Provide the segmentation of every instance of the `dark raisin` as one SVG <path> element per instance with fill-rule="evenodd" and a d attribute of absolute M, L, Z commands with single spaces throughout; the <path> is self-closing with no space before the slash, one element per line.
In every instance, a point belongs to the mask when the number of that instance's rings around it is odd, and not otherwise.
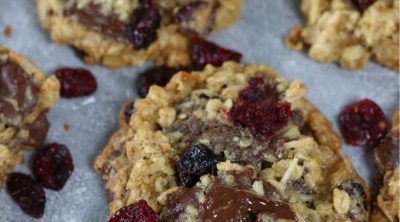
<path fill-rule="evenodd" d="M 374 0 L 352 0 L 353 3 L 359 10 L 364 11 L 376 1 Z"/>
<path fill-rule="evenodd" d="M 135 49 L 144 49 L 148 47 L 152 43 L 156 40 L 157 36 L 157 30 L 160 26 L 161 22 L 161 16 L 157 6 L 153 0 L 140 0 L 138 8 L 133 11 L 130 21 L 128 31 L 129 29 L 128 37 L 130 41 L 133 45 Z"/>
<path fill-rule="evenodd" d="M 152 209 L 148 206 L 146 201 L 144 200 L 140 200 L 140 201 L 134 204 L 126 206 L 120 209 L 110 218 L 109 222 L 156 222 L 158 221 L 158 217 Z"/>
<path fill-rule="evenodd" d="M 384 114 L 381 108 L 374 102 L 368 99 L 365 99 L 358 102 L 347 105 L 341 113 L 339 117 L 339 122 L 342 133 L 346 142 L 351 145 L 356 146 L 372 146 L 376 145 L 385 134 L 387 130 L 388 124 Z"/>
<path fill-rule="evenodd" d="M 124 115 L 126 124 L 127 123 L 129 123 L 131 117 L 135 110 L 134 104 L 135 104 L 134 100 L 133 102 L 131 102 L 125 105 L 124 110 Z"/>
<path fill-rule="evenodd" d="M 240 53 L 221 47 L 216 44 L 203 39 L 199 37 L 194 37 L 192 40 L 192 47 L 191 51 L 192 65 L 194 69 L 199 70 L 204 68 L 208 64 L 215 66 L 221 66 L 224 62 L 229 61 L 234 61 L 239 62 L 242 56 Z"/>
<path fill-rule="evenodd" d="M 136 86 L 137 92 L 140 97 L 144 97 L 148 94 L 149 89 L 152 85 L 165 86 L 169 81 L 175 73 L 179 71 L 178 69 L 168 67 L 164 66 L 162 66 L 158 67 L 152 68 L 146 71 L 139 76 L 136 81 Z"/>
<path fill-rule="evenodd" d="M 97 90 L 97 83 L 95 78 L 89 70 L 77 68 L 60 68 L 55 71 L 56 76 L 59 80 L 61 85 L 61 89 L 60 93 L 62 97 L 68 98 L 85 96 L 89 95 L 93 93 Z"/>
<path fill-rule="evenodd" d="M 34 159 L 33 166 L 33 171 L 34 175 L 39 182 L 45 187 L 54 190 L 61 190 L 71 175 L 74 169 L 72 157 L 67 147 L 63 145 L 59 144 L 52 144 L 39 150 Z"/>
<path fill-rule="evenodd" d="M 200 144 L 191 147 L 184 153 L 176 163 L 176 169 L 178 180 L 181 186 L 191 187 L 195 185 L 199 180 L 201 176 L 207 174 L 211 173 L 213 167 L 219 162 L 220 162 L 223 158 L 214 154 L 207 146 Z"/>
<path fill-rule="evenodd" d="M 12 173 L 8 176 L 7 183 L 7 190 L 10 195 L 13 199 L 19 206 L 23 212 L 35 218 L 41 218 L 44 212 L 46 199 L 45 194 L 43 187 L 30 176 L 25 174 L 19 173 Z"/>

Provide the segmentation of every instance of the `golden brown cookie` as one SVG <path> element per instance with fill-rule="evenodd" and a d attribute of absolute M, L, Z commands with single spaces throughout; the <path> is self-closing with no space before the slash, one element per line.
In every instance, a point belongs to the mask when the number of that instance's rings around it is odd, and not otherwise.
<path fill-rule="evenodd" d="M 399 221 L 400 217 L 400 180 L 399 151 L 400 147 L 399 143 L 400 113 L 397 111 L 393 118 L 391 131 L 388 134 L 375 149 L 374 153 L 375 155 L 375 162 L 379 173 L 384 176 L 383 183 L 375 202 L 373 211 L 370 222 L 392 222 Z"/>
<path fill-rule="evenodd" d="M 291 30 L 285 40 L 287 47 L 294 50 L 300 50 L 305 46 L 309 47 L 308 55 L 312 59 L 324 63 L 337 62 L 342 67 L 351 70 L 363 69 L 371 58 L 372 59 L 383 65 L 396 71 L 400 71 L 399 56 L 399 0 L 354 1 L 350 0 L 302 0 L 301 6 L 301 10 L 306 19 L 306 24 L 301 27 L 296 27 Z M 358 8 L 354 2 L 361 2 L 362 6 Z M 368 6 L 369 1 L 372 4 Z"/>
<path fill-rule="evenodd" d="M 199 1 L 189 0 L 121 0 L 117 1 L 99 0 L 37 0 L 38 13 L 42 27 L 50 33 L 52 39 L 59 44 L 70 44 L 83 53 L 84 62 L 91 64 L 98 63 L 108 67 L 140 66 L 150 59 L 160 65 L 177 66 L 189 66 L 191 62 L 190 53 L 190 42 L 191 36 L 196 35 L 206 36 L 211 32 L 220 30 L 231 25 L 239 18 L 241 9 L 241 0 L 203 0 Z"/>
<path fill-rule="evenodd" d="M 51 107 L 55 104 L 59 97 L 59 81 L 54 77 L 46 77 L 38 68 L 25 58 L 7 49 L 0 45 L 0 187 L 5 181 L 9 170 L 12 170 L 15 166 L 23 161 L 23 150 L 37 148 L 41 146 L 45 141 L 49 125 L 46 114 Z"/>
<path fill-rule="evenodd" d="M 222 67 L 207 66 L 203 71 L 189 73 L 181 71 L 175 75 L 166 87 L 152 86 L 146 98 L 138 100 L 134 103 L 134 112 L 130 105 L 125 105 L 120 117 L 121 127 L 112 137 L 102 153 L 95 162 L 95 167 L 105 181 L 110 213 L 114 213 L 118 209 L 143 199 L 160 215 L 160 221 L 179 221 L 178 218 L 191 218 L 183 221 L 197 221 L 206 217 L 207 199 L 202 197 L 213 198 L 211 194 L 218 193 L 219 186 L 236 196 L 243 193 L 258 200 L 282 206 L 282 213 L 269 210 L 253 212 L 262 221 L 269 221 L 274 218 L 302 221 L 340 221 L 354 219 L 361 221 L 368 220 L 368 208 L 369 194 L 362 179 L 356 173 L 349 159 L 340 157 L 338 153 L 341 145 L 340 140 L 327 119 L 304 98 L 307 89 L 299 80 L 289 82 L 270 68 L 262 65 L 242 65 L 227 61 Z M 245 185 L 239 173 L 247 169 L 252 172 Z M 203 161 L 209 168 L 203 169 L 198 161 Z M 172 200 L 183 196 L 188 197 L 178 201 Z M 197 176 L 193 175 L 196 171 L 200 172 Z M 237 194 L 233 190 L 241 190 Z M 211 191 L 217 186 L 217 191 Z M 209 208 L 219 208 L 213 205 Z"/>

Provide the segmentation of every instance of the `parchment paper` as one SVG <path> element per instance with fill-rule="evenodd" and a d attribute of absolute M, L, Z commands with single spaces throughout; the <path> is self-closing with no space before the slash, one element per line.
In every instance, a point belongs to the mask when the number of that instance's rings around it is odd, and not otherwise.
<path fill-rule="evenodd" d="M 93 96 L 77 99 L 62 99 L 50 113 L 49 117 L 52 125 L 48 137 L 48 142 L 56 142 L 66 144 L 72 152 L 75 164 L 75 171 L 63 190 L 59 192 L 46 190 L 47 200 L 45 214 L 40 221 L 47 222 L 101 222 L 106 221 L 107 208 L 101 180 L 92 167 L 94 159 L 101 151 L 111 134 L 117 127 L 117 114 L 121 103 L 136 98 L 133 84 L 137 74 L 150 65 L 140 68 L 131 68 L 112 70 L 97 66 L 87 66 L 78 59 L 70 47 L 55 45 L 39 27 L 34 0 L 0 0 L 0 32 L 7 25 L 11 25 L 14 31 L 9 39 L 0 34 L 0 42 L 31 59 L 48 74 L 60 66 L 84 67 L 90 69 L 96 76 L 99 88 Z M 211 39 L 222 45 L 242 52 L 244 56 L 243 62 L 250 63 L 268 64 L 290 79 L 301 79 L 308 87 L 308 97 L 334 124 L 337 130 L 336 117 L 344 104 L 367 97 L 376 101 L 390 119 L 399 104 L 399 75 L 372 62 L 365 70 L 352 73 L 333 64 L 320 64 L 309 59 L 305 53 L 289 51 L 283 44 L 283 38 L 290 28 L 301 23 L 302 19 L 298 9 L 299 0 L 244 0 L 244 9 L 241 20 L 234 27 L 213 35 Z M 359 174 L 371 184 L 372 168 L 372 159 L 369 150 L 344 146 L 342 153 L 351 157 Z M 36 221 L 23 213 L 3 189 L 0 193 L 0 222 L 19 222 Z M 16 171 L 29 172 L 30 154 L 26 154 L 27 164 L 18 167 Z M 64 130 L 64 124 L 68 124 L 72 129 L 68 132 Z"/>

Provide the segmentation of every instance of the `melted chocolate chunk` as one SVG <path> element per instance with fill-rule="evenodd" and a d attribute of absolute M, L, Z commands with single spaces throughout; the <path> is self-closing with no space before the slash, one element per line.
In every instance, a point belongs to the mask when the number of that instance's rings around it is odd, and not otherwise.
<path fill-rule="evenodd" d="M 178 218 L 180 214 L 184 213 L 186 208 L 190 205 L 196 208 L 200 207 L 199 206 L 199 202 L 197 197 L 196 194 L 201 191 L 199 188 L 193 188 L 181 187 L 180 189 L 175 192 L 167 196 L 167 207 L 164 208 L 160 215 L 160 221 L 165 222 L 174 222 Z"/>
<path fill-rule="evenodd" d="M 5 116 L 13 116 L 17 115 L 11 111 L 18 112 L 23 114 L 27 114 L 33 110 L 38 101 L 38 95 L 40 91 L 39 87 L 35 85 L 29 75 L 17 64 L 9 60 L 5 60 L 7 61 L 0 62 L 0 98 L 2 102 L 2 106 L 6 107 L 5 112 Z M 12 110 L 9 105 L 4 105 L 6 103 L 10 103 L 10 100 L 15 100 L 17 104 L 16 105 Z"/>
<path fill-rule="evenodd" d="M 26 130 L 29 134 L 28 138 L 19 139 L 16 144 L 32 147 L 37 147 L 42 145 L 46 138 L 49 126 L 49 124 L 45 112 L 40 114 L 32 123 L 22 125 L 21 119 L 30 114 L 38 104 L 40 89 L 33 81 L 32 77 L 16 63 L 10 60 L 6 60 L 4 61 L 0 61 L 0 120 L 10 126 L 14 127 L 18 130 Z"/>
<path fill-rule="evenodd" d="M 394 169 L 398 166 L 400 162 L 399 160 L 400 156 L 399 143 L 399 131 L 391 131 L 386 138 L 382 140 L 378 146 L 379 147 L 376 147 L 374 151 L 375 157 L 377 164 L 378 169 L 381 174 L 384 175 L 385 171 Z"/>
<path fill-rule="evenodd" d="M 274 216 L 275 218 L 297 220 L 294 212 L 290 209 L 289 205 L 283 202 L 271 201 L 247 191 L 239 188 L 234 188 L 217 185 L 212 188 L 208 193 L 205 201 L 200 208 L 202 221 L 216 222 L 219 221 L 250 221 L 250 213 L 254 215 L 263 214 Z"/>
<path fill-rule="evenodd" d="M 123 41 L 127 41 L 128 37 L 128 28 L 127 24 L 119 19 L 118 15 L 115 14 L 105 15 L 101 13 L 100 6 L 92 3 L 83 9 L 79 9 L 75 6 L 71 7 L 72 8 L 67 9 L 63 12 L 64 16 L 74 16 L 81 24 L 90 28 L 97 32 L 99 32 L 107 36 L 112 37 L 121 42 Z"/>
<path fill-rule="evenodd" d="M 229 160 L 243 165 L 250 164 L 261 169 L 263 154 L 268 153 L 273 154 L 279 157 L 282 153 L 283 149 L 283 139 L 275 138 L 268 141 L 259 140 L 254 138 L 249 130 L 244 128 L 230 126 L 213 122 L 203 122 L 199 119 L 193 116 L 191 116 L 186 119 L 177 121 L 172 125 L 172 130 L 178 130 L 184 135 L 182 141 L 188 144 L 195 144 L 200 139 L 208 139 L 210 142 L 209 148 L 215 153 L 220 153 L 227 151 L 232 154 Z M 240 147 L 240 142 L 236 141 L 239 139 L 248 140 L 252 142 L 244 147 Z"/>
<path fill-rule="evenodd" d="M 29 133 L 29 138 L 25 141 L 20 142 L 24 145 L 32 147 L 38 147 L 43 145 L 47 136 L 48 130 L 50 126 L 50 125 L 47 118 L 46 113 L 42 113 L 32 124 L 27 126 L 27 129 Z"/>
<path fill-rule="evenodd" d="M 198 220 L 211 222 L 218 221 L 255 221 L 250 219 L 251 215 L 256 218 L 260 215 L 267 215 L 276 218 L 297 220 L 295 215 L 287 203 L 276 201 L 272 199 L 279 193 L 276 188 L 267 182 L 263 182 L 264 196 L 258 196 L 250 191 L 257 175 L 255 168 L 248 168 L 241 171 L 226 171 L 225 175 L 233 176 L 234 180 L 227 184 L 225 180 L 217 178 L 210 189 L 205 194 L 205 198 L 204 202 L 200 203 L 199 199 L 203 191 L 198 187 L 182 187 L 167 196 L 167 204 L 163 209 L 160 215 L 160 222 L 172 222 L 177 220 L 184 213 L 188 206 L 199 209 Z"/>

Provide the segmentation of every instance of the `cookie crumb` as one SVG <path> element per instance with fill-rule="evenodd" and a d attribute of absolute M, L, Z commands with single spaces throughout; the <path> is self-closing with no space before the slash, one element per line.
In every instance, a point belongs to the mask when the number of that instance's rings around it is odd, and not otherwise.
<path fill-rule="evenodd" d="M 65 123 L 64 126 L 64 130 L 68 132 L 72 129 L 71 128 L 69 124 Z"/>
<path fill-rule="evenodd" d="M 3 33 L 3 35 L 6 37 L 10 37 L 12 35 L 12 31 L 13 31 L 11 26 L 9 25 L 8 25 L 4 28 Z"/>

